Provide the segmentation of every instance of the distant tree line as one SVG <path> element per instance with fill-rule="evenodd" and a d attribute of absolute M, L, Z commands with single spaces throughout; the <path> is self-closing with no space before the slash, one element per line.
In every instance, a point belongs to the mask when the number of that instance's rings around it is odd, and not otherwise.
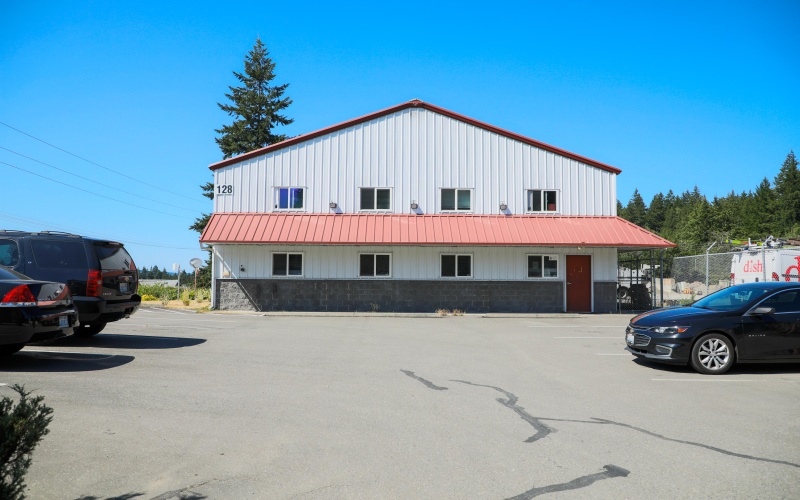
<path fill-rule="evenodd" d="M 626 205 L 617 202 L 618 215 L 679 245 L 677 249 L 668 251 L 672 256 L 702 254 L 712 242 L 723 242 L 729 240 L 762 240 L 770 235 L 782 238 L 800 239 L 800 172 L 794 152 L 790 151 L 772 183 L 765 177 L 755 190 L 739 193 L 732 192 L 723 197 L 715 197 L 710 202 L 696 185 L 693 190 L 677 195 L 671 190 L 665 194 L 658 192 L 647 205 L 637 189 Z"/>
<path fill-rule="evenodd" d="M 143 267 L 138 269 L 139 275 L 139 279 L 151 279 L 174 280 L 178 280 L 178 273 L 172 272 L 168 272 L 165 267 L 159 270 L 157 266 L 153 265 L 152 268 Z M 180 273 L 180 283 L 193 283 L 194 279 L 193 272 L 189 274 L 186 270 L 182 269 Z"/>

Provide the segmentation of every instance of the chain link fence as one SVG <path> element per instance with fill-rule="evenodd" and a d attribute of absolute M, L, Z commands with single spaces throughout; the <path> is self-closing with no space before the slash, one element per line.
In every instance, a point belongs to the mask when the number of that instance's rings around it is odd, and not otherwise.
<path fill-rule="evenodd" d="M 687 304 L 703 296 L 731 285 L 731 269 L 733 257 L 742 252 L 726 252 L 719 253 L 678 257 L 673 259 L 671 278 L 665 280 L 665 305 L 676 305 Z"/>
<path fill-rule="evenodd" d="M 666 258 L 663 250 L 624 252 L 618 253 L 617 308 L 619 312 L 640 312 L 662 307 L 690 304 L 706 295 L 735 284 L 763 281 L 800 281 L 800 247 L 785 247 L 737 249 L 731 245 L 724 248 L 712 244 L 707 250 L 714 249 L 715 253 L 708 251 L 697 255 Z"/>

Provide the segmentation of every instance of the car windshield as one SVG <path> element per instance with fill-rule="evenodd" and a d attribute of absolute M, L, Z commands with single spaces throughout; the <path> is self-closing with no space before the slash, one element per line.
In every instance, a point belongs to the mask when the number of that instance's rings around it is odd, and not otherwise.
<path fill-rule="evenodd" d="M 766 288 L 754 287 L 749 287 L 743 288 L 738 286 L 723 289 L 693 303 L 693 307 L 722 311 L 731 311 L 740 309 L 750 304 L 762 296 L 768 291 Z"/>

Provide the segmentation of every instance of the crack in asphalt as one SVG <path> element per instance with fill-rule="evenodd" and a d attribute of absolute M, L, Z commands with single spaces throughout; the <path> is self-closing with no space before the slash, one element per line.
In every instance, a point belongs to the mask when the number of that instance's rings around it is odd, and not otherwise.
<path fill-rule="evenodd" d="M 537 496 L 549 493 L 563 491 L 572 490 L 587 487 L 597 481 L 617 477 L 627 477 L 630 473 L 628 470 L 611 464 L 604 466 L 604 471 L 580 477 L 568 482 L 531 489 L 517 496 L 511 497 L 506 500 L 528 500 Z"/>
<path fill-rule="evenodd" d="M 442 387 L 434 385 L 433 383 L 425 379 L 418 376 L 413 372 L 408 370 L 399 370 L 408 376 L 414 379 L 419 381 L 429 388 L 435 390 L 448 390 L 448 387 Z"/>
<path fill-rule="evenodd" d="M 491 388 L 505 395 L 508 399 L 497 398 L 496 400 L 504 406 L 511 409 L 520 416 L 520 418 L 530 424 L 537 432 L 525 440 L 525 442 L 533 442 L 543 438 L 556 431 L 539 421 L 540 419 L 529 414 L 524 407 L 517 405 L 518 397 L 511 393 L 501 388 L 495 386 L 479 384 L 461 380 L 451 380 L 454 382 L 480 387 Z"/>
<path fill-rule="evenodd" d="M 200 500 L 208 498 L 204 495 L 189 490 L 205 485 L 217 480 L 215 478 L 207 481 L 164 493 L 150 499 L 153 500 L 170 500 L 174 499 L 185 500 Z"/>
<path fill-rule="evenodd" d="M 745 459 L 764 462 L 792 466 L 790 467 L 800 468 L 800 464 L 779 460 L 753 456 L 727 450 L 717 447 L 700 443 L 672 438 L 655 433 L 632 425 L 594 417 L 591 417 L 593 421 L 576 421 L 581 423 L 604 424 L 615 425 L 634 430 L 659 439 L 672 442 L 703 448 L 712 451 L 726 455 Z M 555 420 L 543 418 L 542 420 Z"/>
<path fill-rule="evenodd" d="M 518 396 L 499 387 L 459 380 L 450 381 L 478 387 L 491 388 L 505 395 L 507 399 L 497 398 L 498 402 L 517 413 L 520 417 L 536 429 L 537 433 L 525 440 L 525 442 L 533 442 L 543 438 L 556 431 L 541 421 L 589 424 L 596 425 L 614 425 L 639 432 L 661 440 L 698 447 L 729 456 L 750 460 L 800 468 L 800 464 L 786 461 L 753 456 L 726 450 L 718 447 L 690 441 L 671 438 L 654 432 L 625 423 L 594 417 L 590 420 L 549 418 L 530 415 L 523 407 L 518 405 Z M 519 495 L 510 498 L 507 500 L 526 500 L 547 493 L 570 490 L 587 487 L 597 481 L 617 477 L 628 477 L 630 471 L 612 464 L 604 466 L 605 471 L 580 477 L 568 482 L 531 489 Z M 438 386 L 408 370 L 400 370 L 405 374 L 423 383 L 426 387 L 436 390 L 444 390 L 448 388 Z"/>

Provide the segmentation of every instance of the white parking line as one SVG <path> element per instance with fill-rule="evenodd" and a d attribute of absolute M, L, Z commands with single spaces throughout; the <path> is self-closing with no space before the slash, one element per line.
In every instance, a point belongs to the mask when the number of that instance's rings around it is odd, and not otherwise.
<path fill-rule="evenodd" d="M 603 336 L 575 336 L 573 337 L 552 337 L 555 339 L 611 339 L 623 341 L 624 339 L 620 336 L 611 337 Z"/>
<path fill-rule="evenodd" d="M 756 380 L 746 379 L 721 379 L 717 378 L 701 379 L 663 379 L 655 378 L 651 381 L 659 381 L 682 382 L 757 382 Z"/>
<path fill-rule="evenodd" d="M 563 325 L 558 326 L 550 325 L 527 325 L 527 327 L 532 328 L 572 328 L 574 329 L 578 327 L 573 326 Z M 589 326 L 588 328 L 606 328 L 623 329 L 624 331 L 624 327 L 618 326 Z"/>

